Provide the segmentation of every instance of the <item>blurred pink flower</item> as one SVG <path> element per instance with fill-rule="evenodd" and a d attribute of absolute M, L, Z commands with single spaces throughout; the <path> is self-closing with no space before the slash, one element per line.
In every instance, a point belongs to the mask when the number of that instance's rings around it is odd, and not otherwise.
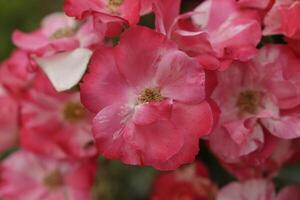
<path fill-rule="evenodd" d="M 229 184 L 220 190 L 217 196 L 216 200 L 298 200 L 300 196 L 300 192 L 298 188 L 295 186 L 289 186 L 280 191 L 280 193 L 276 196 L 275 190 L 274 186 L 272 182 L 266 179 L 252 179 L 242 182 L 233 182 Z"/>
<path fill-rule="evenodd" d="M 251 7 L 247 2 L 237 2 L 233 0 L 210 0 L 202 2 L 193 12 L 189 12 L 179 15 L 180 5 L 180 0 L 173 1 L 169 0 L 161 1 L 157 0 L 154 4 L 154 9 L 156 17 L 156 29 L 160 32 L 166 34 L 171 39 L 177 43 L 180 49 L 184 51 L 189 55 L 196 58 L 207 69 L 212 70 L 219 69 L 223 70 L 229 66 L 233 60 L 246 61 L 254 57 L 257 51 L 256 47 L 261 39 L 260 14 L 257 10 L 249 9 L 249 7 L 243 9 L 238 5 L 247 5 Z"/>
<path fill-rule="evenodd" d="M 235 162 L 244 156 L 255 154 L 254 158 L 258 158 L 256 162 L 259 163 L 260 158 L 265 158 L 272 154 L 277 145 L 278 138 L 285 139 L 292 139 L 300 137 L 300 118 L 298 112 L 295 110 L 300 103 L 300 92 L 299 88 L 300 74 L 300 59 L 296 58 L 293 54 L 287 47 L 279 45 L 272 45 L 262 48 L 256 58 L 247 63 L 235 63 L 227 70 L 218 74 L 219 84 L 214 92 L 212 97 L 217 103 L 221 110 L 220 122 L 218 128 L 211 134 L 210 141 L 210 145 L 213 151 L 223 160 L 227 162 Z M 262 154 L 257 155 L 258 151 Z"/>
<path fill-rule="evenodd" d="M 25 94 L 21 104 L 21 126 L 20 130 L 21 144 L 22 147 L 40 154 L 46 155 L 57 158 L 78 158 L 90 156 L 93 156 L 97 153 L 91 131 L 91 127 L 92 115 L 80 104 L 79 92 L 58 93 L 54 90 L 50 83 L 45 76 L 39 73 L 32 84 L 32 88 Z"/>
<path fill-rule="evenodd" d="M 175 171 L 161 174 L 155 179 L 153 187 L 153 191 L 150 198 L 152 200 L 185 200 L 213 200 L 217 192 L 217 188 L 215 184 L 210 180 L 208 170 L 201 162 L 198 161 L 190 165 L 185 166 Z"/>
<path fill-rule="evenodd" d="M 96 14 L 100 21 L 107 22 L 118 21 L 122 21 L 126 22 L 131 25 L 137 24 L 139 20 L 140 14 L 145 14 L 151 10 L 151 0 L 65 0 L 64 5 L 64 9 L 67 15 L 75 17 L 79 19 L 82 19 L 88 16 Z"/>
<path fill-rule="evenodd" d="M 87 48 L 103 39 L 103 37 L 101 34 L 97 34 L 93 28 L 92 20 L 89 20 L 82 25 L 80 25 L 75 19 L 68 17 L 62 13 L 53 13 L 44 18 L 39 29 L 30 33 L 24 33 L 18 30 L 13 33 L 12 39 L 15 45 L 21 49 L 39 57 L 49 56 L 63 51 L 68 51 L 73 50 L 80 47 Z"/>
<path fill-rule="evenodd" d="M 300 14 L 300 1 L 298 0 L 275 0 L 275 2 L 270 10 L 265 17 L 264 22 L 265 27 L 263 33 L 265 35 L 271 35 L 282 34 L 292 39 L 295 39 L 300 40 L 300 26 L 299 22 Z"/>
<path fill-rule="evenodd" d="M 91 189 L 94 179 L 96 171 L 96 166 L 94 161 L 84 160 L 79 162 L 75 161 L 60 161 L 38 156 L 23 150 L 21 150 L 8 157 L 1 165 L 1 179 L 0 196 L 5 199 L 14 200 L 58 200 L 62 199 L 83 200 L 91 199 Z"/>

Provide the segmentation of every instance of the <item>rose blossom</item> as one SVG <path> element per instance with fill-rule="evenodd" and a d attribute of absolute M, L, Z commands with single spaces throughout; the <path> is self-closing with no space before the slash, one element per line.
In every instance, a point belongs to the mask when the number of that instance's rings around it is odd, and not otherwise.
<path fill-rule="evenodd" d="M 153 191 L 151 195 L 151 200 L 166 200 L 164 199 L 173 200 L 181 199 L 192 200 L 208 200 L 213 199 L 217 191 L 217 187 L 211 181 L 209 177 L 208 170 L 201 162 L 198 161 L 190 165 L 185 166 L 173 172 L 163 173 L 158 176 L 155 180 L 153 187 Z"/>
<path fill-rule="evenodd" d="M 205 75 L 203 70 L 196 60 L 177 50 L 175 44 L 170 41 L 163 35 L 143 27 L 134 27 L 125 32 L 122 36 L 119 45 L 112 49 L 100 49 L 94 53 L 90 65 L 89 71 L 85 76 L 81 85 L 81 98 L 84 105 L 91 111 L 98 114 L 93 121 L 93 132 L 100 153 L 110 159 L 119 159 L 128 164 L 141 165 L 150 165 L 160 169 L 174 169 L 182 164 L 193 161 L 198 151 L 198 141 L 200 137 L 209 134 L 213 124 L 213 115 L 211 107 L 205 100 Z"/>
<path fill-rule="evenodd" d="M 90 19 L 80 25 L 75 19 L 66 16 L 62 13 L 53 13 L 43 19 L 40 28 L 30 33 L 24 33 L 20 31 L 15 31 L 12 38 L 15 45 L 29 54 L 31 60 L 36 62 L 43 70 L 51 81 L 57 91 L 62 91 L 70 89 L 79 82 L 87 67 L 92 51 L 90 50 L 101 44 L 104 37 L 102 33 L 94 29 L 93 21 Z"/>
<path fill-rule="evenodd" d="M 288 38 L 300 40 L 300 27 L 299 23 L 300 13 L 300 1 L 298 0 L 276 0 L 271 9 L 267 14 L 265 17 L 264 22 L 265 27 L 263 33 L 265 35 L 269 35 L 282 34 L 288 37 Z"/>
<path fill-rule="evenodd" d="M 274 137 L 272 138 L 269 137 L 265 143 L 263 148 L 256 151 L 245 157 L 240 157 L 237 161 L 233 163 L 229 163 L 220 159 L 220 164 L 238 179 L 241 180 L 246 180 L 252 178 L 271 178 L 277 176 L 281 167 L 288 163 L 293 159 L 298 161 L 299 159 L 296 158 L 298 152 L 296 151 L 299 149 L 297 146 L 296 140 L 288 140 L 278 139 Z"/>
<path fill-rule="evenodd" d="M 235 162 L 244 156 L 254 154 L 256 159 L 256 163 L 272 154 L 277 145 L 279 139 L 293 139 L 300 137 L 300 121 L 299 114 L 293 110 L 300 104 L 300 92 L 299 88 L 300 72 L 299 66 L 300 62 L 287 47 L 280 45 L 270 45 L 262 48 L 256 58 L 247 63 L 234 63 L 228 70 L 218 73 L 219 84 L 212 96 L 217 102 L 221 110 L 220 124 L 210 137 L 210 145 L 213 151 L 223 160 L 227 162 Z"/>
<path fill-rule="evenodd" d="M 264 179 L 252 179 L 242 182 L 233 182 L 227 185 L 219 191 L 216 200 L 298 200 L 300 197 L 300 193 L 299 189 L 295 186 L 288 186 L 281 190 L 278 195 L 276 195 L 274 185 L 271 181 Z"/>
<path fill-rule="evenodd" d="M 62 199 L 83 200 L 91 199 L 91 189 L 96 171 L 96 166 L 94 161 L 60 161 L 39 156 L 23 150 L 20 150 L 5 159 L 1 165 L 1 179 L 0 196 L 5 199 L 14 200 L 58 200 Z"/>
<path fill-rule="evenodd" d="M 80 158 L 95 155 L 96 151 L 91 131 L 91 114 L 80 104 L 79 92 L 60 93 L 56 92 L 43 74 L 38 73 L 36 78 L 32 84 L 31 89 L 25 94 L 21 104 L 21 125 L 20 129 L 21 145 L 24 148 L 40 154 L 46 155 L 57 158 L 66 158 L 71 157 Z"/>
<path fill-rule="evenodd" d="M 41 27 L 38 29 L 30 33 L 24 33 L 18 30 L 14 32 L 12 38 L 15 45 L 21 49 L 39 57 L 47 56 L 52 55 L 58 52 L 65 51 L 73 50 L 80 47 L 87 48 L 96 43 L 102 40 L 101 34 L 97 34 L 93 28 L 92 20 L 87 20 L 84 24 L 80 25 L 75 19 L 68 17 L 62 13 L 52 13 L 44 18 L 41 23 Z"/>
<path fill-rule="evenodd" d="M 64 9 L 67 15 L 74 16 L 79 19 L 85 18 L 87 16 L 97 13 L 99 18 L 105 21 L 117 21 L 122 20 L 126 21 L 131 25 L 136 24 L 139 20 L 140 14 L 148 13 L 151 9 L 151 0 L 64 0 Z"/>
<path fill-rule="evenodd" d="M 256 48 L 261 38 L 261 31 L 260 16 L 257 10 L 241 8 L 237 2 L 233 0 L 210 0 L 202 2 L 193 12 L 185 13 L 179 16 L 180 1 L 164 0 L 166 1 L 155 1 L 154 8 L 156 16 L 156 29 L 160 32 L 167 34 L 169 38 L 176 42 L 181 50 L 196 58 L 206 69 L 224 69 L 228 67 L 233 60 L 246 61 L 254 57 L 257 51 Z"/>

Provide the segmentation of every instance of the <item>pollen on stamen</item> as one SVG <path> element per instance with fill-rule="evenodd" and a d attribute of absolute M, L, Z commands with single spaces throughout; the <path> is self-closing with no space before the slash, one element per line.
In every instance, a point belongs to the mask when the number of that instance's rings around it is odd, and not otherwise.
<path fill-rule="evenodd" d="M 56 170 L 53 171 L 44 177 L 43 182 L 44 185 L 50 189 L 55 189 L 61 186 L 62 184 L 63 186 L 63 179 L 62 175 L 60 171 L 56 169 Z"/>
<path fill-rule="evenodd" d="M 108 8 L 110 12 L 115 13 L 117 12 L 119 6 L 120 7 L 122 5 L 124 0 L 109 0 L 108 3 Z"/>
<path fill-rule="evenodd" d="M 60 39 L 74 36 L 75 34 L 73 29 L 69 27 L 65 27 L 67 28 L 63 28 L 59 29 L 51 35 L 50 39 Z"/>
<path fill-rule="evenodd" d="M 261 100 L 261 96 L 259 92 L 257 91 L 251 90 L 247 90 L 242 92 L 241 92 L 239 96 L 236 104 L 239 109 L 241 113 L 248 113 L 252 114 L 256 113 L 259 106 Z"/>
<path fill-rule="evenodd" d="M 139 95 L 138 98 L 138 103 L 140 104 L 150 102 L 158 102 L 163 100 L 163 98 L 160 92 L 160 89 L 158 88 L 147 88 L 143 90 L 142 90 Z"/>
<path fill-rule="evenodd" d="M 82 119 L 86 116 L 86 111 L 85 109 L 80 102 L 69 102 L 64 105 L 63 113 L 64 119 L 70 122 L 76 122 Z"/>

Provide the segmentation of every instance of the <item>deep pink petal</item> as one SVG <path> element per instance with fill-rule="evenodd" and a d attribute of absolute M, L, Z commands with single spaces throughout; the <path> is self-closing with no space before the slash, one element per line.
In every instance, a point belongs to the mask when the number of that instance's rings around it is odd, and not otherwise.
<path fill-rule="evenodd" d="M 124 78 L 118 70 L 115 59 L 113 55 L 113 51 L 110 49 L 101 49 L 94 52 L 89 65 L 88 73 L 84 76 L 82 85 L 80 85 L 81 99 L 84 105 L 90 110 L 95 113 L 107 106 L 113 104 L 117 102 L 124 102 L 128 101 L 130 93 L 128 84 Z"/>
<path fill-rule="evenodd" d="M 114 104 L 109 106 L 102 109 L 93 120 L 93 132 L 99 152 L 106 157 L 110 159 L 117 159 L 121 160 L 126 163 L 134 165 L 142 164 L 141 160 L 141 156 L 142 152 L 136 151 L 138 150 L 125 141 L 124 137 L 128 135 L 132 135 L 134 131 L 134 127 L 131 125 L 127 125 L 133 113 L 133 109 L 123 104 Z"/>
<path fill-rule="evenodd" d="M 156 19 L 155 24 L 156 22 L 156 30 L 161 33 L 166 34 L 169 30 L 175 19 L 179 14 L 180 9 L 180 5 L 181 1 L 179 0 L 154 0 L 153 6 L 154 4 L 154 10 L 156 18 L 154 19 Z"/>
<path fill-rule="evenodd" d="M 172 115 L 172 121 L 180 126 L 177 127 L 184 133 L 184 144 L 180 151 L 165 162 L 156 163 L 155 167 L 161 170 L 172 170 L 177 168 L 183 164 L 192 162 L 197 154 L 199 150 L 199 137 L 209 134 L 212 129 L 214 121 L 213 112 L 210 106 L 207 102 L 202 102 L 204 103 L 192 106 L 178 103 L 174 103 Z"/>
<path fill-rule="evenodd" d="M 156 103 L 154 102 L 147 103 L 139 105 L 135 107 L 135 112 L 133 118 L 134 123 L 136 123 L 138 125 L 146 125 L 154 122 L 158 120 L 169 120 L 171 116 L 173 103 L 171 100 L 164 100 L 164 101 Z"/>
<path fill-rule="evenodd" d="M 152 30 L 148 28 L 142 27 L 133 27 L 124 33 L 122 36 L 119 44 L 116 48 L 116 61 L 120 71 L 131 86 L 135 87 L 138 90 L 142 89 L 147 86 L 151 83 L 157 67 L 157 63 L 165 53 L 171 50 L 175 47 L 173 43 L 169 41 L 165 36 Z M 136 42 L 138 41 L 145 41 L 143 42 Z"/>

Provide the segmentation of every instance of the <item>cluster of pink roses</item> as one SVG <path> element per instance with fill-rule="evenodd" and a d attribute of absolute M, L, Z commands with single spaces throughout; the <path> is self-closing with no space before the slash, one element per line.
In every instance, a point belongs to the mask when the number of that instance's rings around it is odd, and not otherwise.
<path fill-rule="evenodd" d="M 200 199 L 235 200 L 297 200 L 300 195 L 296 188 L 292 186 L 282 190 L 276 197 L 272 179 L 283 164 L 299 159 L 300 115 L 300 0 L 206 0 L 190 12 L 180 13 L 180 0 L 64 0 L 64 13 L 54 13 L 45 18 L 38 29 L 30 33 L 14 31 L 12 39 L 17 48 L 8 59 L 0 65 L 0 151 L 3 152 L 18 144 L 21 148 L 4 160 L 0 166 L 0 196 L 7 200 L 58 200 L 62 199 L 89 200 L 96 171 L 96 158 L 101 155 L 108 159 L 115 159 L 131 165 L 150 166 L 160 170 L 175 170 L 181 165 L 193 162 L 199 151 L 199 139 L 203 138 L 222 165 L 242 182 L 229 185 L 217 192 L 217 187 L 209 178 L 207 170 L 200 162 L 187 168 L 159 176 L 154 186 L 152 200 L 175 199 L 196 200 Z M 155 16 L 155 30 L 139 25 L 140 17 L 153 12 Z M 277 45 L 273 35 L 279 35 L 284 41 Z"/>

